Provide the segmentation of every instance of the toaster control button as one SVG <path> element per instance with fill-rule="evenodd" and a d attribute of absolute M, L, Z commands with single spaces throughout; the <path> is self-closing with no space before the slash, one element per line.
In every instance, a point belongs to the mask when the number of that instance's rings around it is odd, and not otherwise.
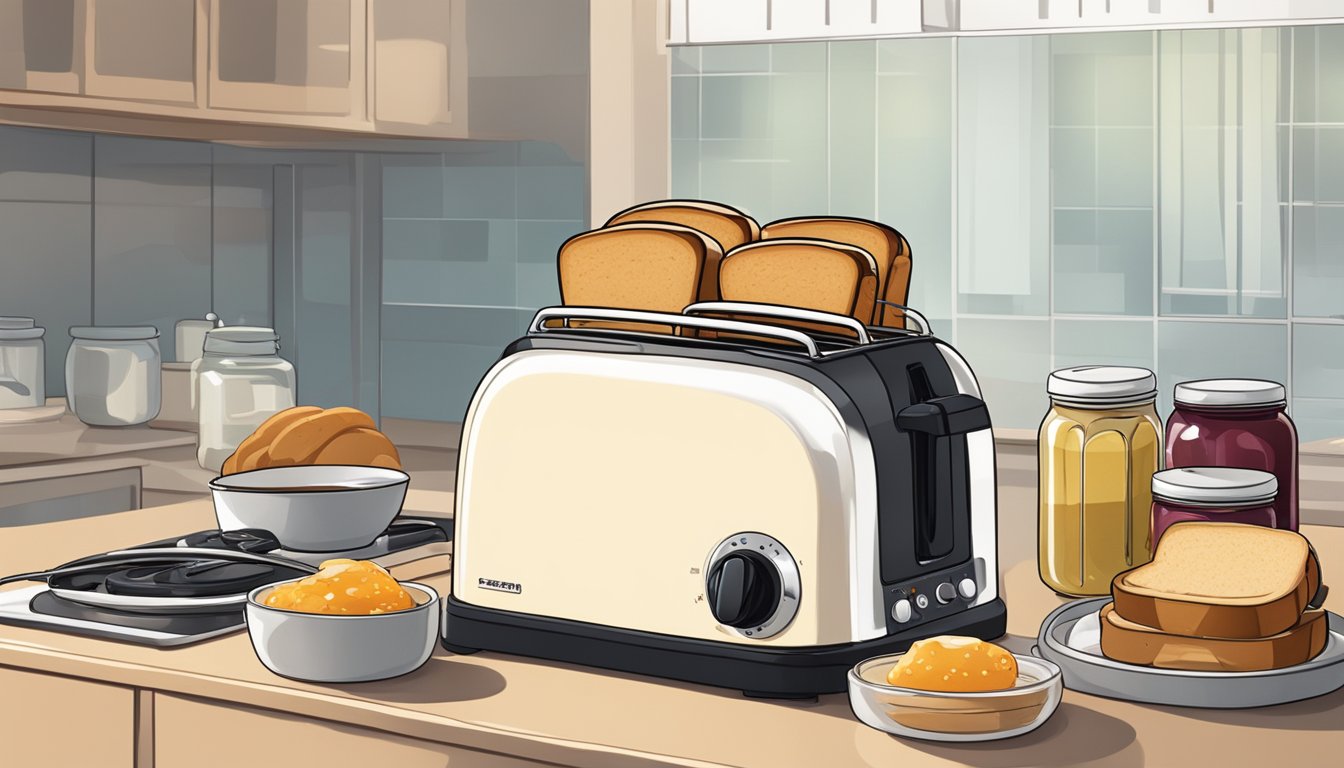
<path fill-rule="evenodd" d="M 915 603 L 918 608 L 922 610 L 927 608 L 929 604 L 929 600 L 927 594 L 918 594 L 915 599 Z"/>
<path fill-rule="evenodd" d="M 894 604 L 892 610 L 892 616 L 895 621 L 899 623 L 904 623 L 909 621 L 912 617 L 912 607 L 909 599 L 901 599 Z"/>
<path fill-rule="evenodd" d="M 977 592 L 977 586 L 974 580 L 967 578 L 963 578 L 958 585 L 958 591 L 963 598 L 969 600 L 973 598 Z"/>
<path fill-rule="evenodd" d="M 940 604 L 946 604 L 952 601 L 957 596 L 956 588 L 949 582 L 945 582 L 938 585 L 936 589 L 936 596 Z"/>
<path fill-rule="evenodd" d="M 741 629 L 760 626 L 775 612 L 779 602 L 780 584 L 769 562 L 755 553 L 739 552 L 723 558 L 711 571 L 708 577 L 708 594 L 711 611 L 717 620 L 725 625 Z"/>

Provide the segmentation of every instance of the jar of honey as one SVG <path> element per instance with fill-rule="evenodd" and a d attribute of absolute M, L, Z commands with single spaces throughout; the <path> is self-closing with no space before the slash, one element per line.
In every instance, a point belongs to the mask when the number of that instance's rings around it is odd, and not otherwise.
<path fill-rule="evenodd" d="M 1162 427 L 1155 408 L 1156 378 L 1150 370 L 1132 367 L 1090 366 L 1054 371 L 1046 382 L 1052 405 L 1040 427 L 1038 439 L 1039 483 L 1039 572 L 1041 580 L 1058 593 L 1073 596 L 1109 595 L 1112 578 L 1117 574 L 1151 560 L 1150 523 L 1152 502 L 1150 477 L 1161 468 L 1163 450 Z"/>

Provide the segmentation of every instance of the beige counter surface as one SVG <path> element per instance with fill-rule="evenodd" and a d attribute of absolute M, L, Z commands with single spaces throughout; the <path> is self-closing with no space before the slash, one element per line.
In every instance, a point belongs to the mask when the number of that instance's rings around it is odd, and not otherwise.
<path fill-rule="evenodd" d="M 67 411 L 56 420 L 26 424 L 10 423 L 0 424 L 0 468 L 128 454 L 139 454 L 156 449 L 196 445 L 196 434 L 188 432 L 153 428 L 144 425 L 124 427 L 92 427 L 84 424 L 71 412 Z M 63 400 L 51 399 L 47 405 L 63 405 Z"/>
<path fill-rule="evenodd" d="M 377 731 L 555 764 L 606 766 L 670 765 L 797 766 L 1006 766 L 1275 765 L 1297 756 L 1338 754 L 1344 747 L 1344 691 L 1307 701 L 1259 710 L 1217 711 L 1144 706 L 1067 692 L 1057 714 L 1036 732 L 1009 741 L 960 746 L 900 740 L 865 727 L 851 715 L 844 695 L 828 695 L 815 702 L 776 702 L 747 699 L 730 691 L 487 653 L 459 657 L 441 650 L 418 672 L 393 681 L 339 686 L 308 685 L 273 676 L 255 659 L 245 632 L 169 651 L 0 625 L 0 666 L 99 681 L 165 695 L 185 696 L 337 723 L 354 722 Z M 82 555 L 213 525 L 209 502 L 192 502 L 89 519 L 0 530 L 0 567 L 7 573 L 40 568 Z M 1009 607 L 1009 637 L 1002 642 L 1021 652 L 1031 645 L 1041 619 L 1062 601 L 1037 581 L 1034 560 L 1034 494 L 1006 489 L 1001 497 L 1001 553 L 1007 565 L 1003 592 Z M 1344 567 L 1344 529 L 1311 527 L 1306 531 L 1318 549 L 1327 575 Z M 395 567 L 397 577 L 423 580 L 446 593 L 448 555 Z M 407 510 L 442 514 L 451 508 L 451 495 L 411 491 Z M 38 703 L 0 699 L 0 718 L 8 707 L 28 707 Z M 1344 598 L 1338 590 L 1328 604 L 1339 612 Z"/>

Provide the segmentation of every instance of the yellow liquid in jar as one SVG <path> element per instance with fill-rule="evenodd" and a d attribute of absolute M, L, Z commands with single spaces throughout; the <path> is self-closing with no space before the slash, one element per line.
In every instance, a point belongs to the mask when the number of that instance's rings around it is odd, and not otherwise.
<path fill-rule="evenodd" d="M 1109 595 L 1112 578 L 1119 573 L 1150 561 L 1151 475 L 1160 469 L 1161 455 L 1160 424 L 1152 403 L 1099 410 L 1075 409 L 1055 403 L 1042 425 L 1039 437 L 1039 570 L 1042 581 L 1057 592 L 1077 596 Z"/>

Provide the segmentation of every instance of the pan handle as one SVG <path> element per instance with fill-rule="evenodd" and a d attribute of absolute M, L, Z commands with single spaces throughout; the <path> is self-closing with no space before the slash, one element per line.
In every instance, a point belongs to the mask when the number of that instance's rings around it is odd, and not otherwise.
<path fill-rule="evenodd" d="M 552 320 L 592 319 L 689 327 L 768 337 L 789 341 L 802 346 L 810 357 L 816 358 L 821 356 L 815 341 L 808 335 L 798 331 L 762 324 L 731 320 L 722 320 L 670 313 L 625 309 L 563 306 L 542 308 L 535 315 L 528 331 L 534 334 L 556 330 L 545 328 L 545 322 Z"/>
<path fill-rule="evenodd" d="M 860 321 L 852 317 L 828 312 L 781 305 L 745 302 L 721 301 L 698 302 L 683 309 L 683 314 L 692 315 L 703 313 L 735 313 L 796 320 L 844 327 L 854 333 L 860 345 L 866 345 L 872 342 L 866 328 Z"/>
<path fill-rule="evenodd" d="M 907 316 L 912 317 L 922 326 L 918 335 L 925 336 L 932 335 L 931 325 L 925 316 L 912 308 L 902 304 L 881 300 L 877 300 L 878 304 L 901 310 Z"/>

